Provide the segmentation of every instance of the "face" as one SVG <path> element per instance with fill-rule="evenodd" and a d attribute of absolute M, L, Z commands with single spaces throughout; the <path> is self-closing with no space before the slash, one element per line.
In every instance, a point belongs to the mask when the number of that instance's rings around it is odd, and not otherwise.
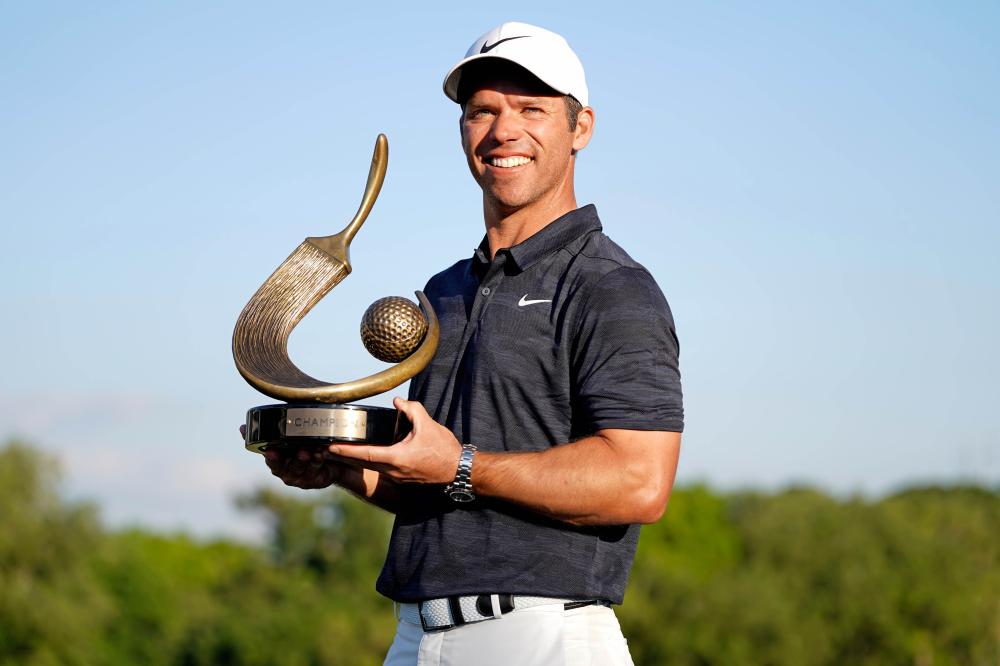
<path fill-rule="evenodd" d="M 507 214 L 539 202 L 573 192 L 574 151 L 582 149 L 589 140 L 592 128 L 592 113 L 588 108 L 581 111 L 575 130 L 569 130 L 565 101 L 562 97 L 542 94 L 523 84 L 508 82 L 486 82 L 467 99 L 461 122 L 463 146 L 471 172 L 483 190 L 486 201 L 500 212 Z"/>

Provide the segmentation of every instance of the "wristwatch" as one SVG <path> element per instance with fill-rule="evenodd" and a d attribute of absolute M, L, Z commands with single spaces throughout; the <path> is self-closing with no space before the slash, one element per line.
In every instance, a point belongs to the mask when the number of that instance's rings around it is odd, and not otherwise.
<path fill-rule="evenodd" d="M 462 450 L 457 469 L 456 475 L 453 481 L 444 488 L 445 492 L 452 501 L 464 503 L 476 500 L 471 481 L 472 467 L 474 454 L 477 449 L 476 445 L 468 444 L 464 444 Z"/>

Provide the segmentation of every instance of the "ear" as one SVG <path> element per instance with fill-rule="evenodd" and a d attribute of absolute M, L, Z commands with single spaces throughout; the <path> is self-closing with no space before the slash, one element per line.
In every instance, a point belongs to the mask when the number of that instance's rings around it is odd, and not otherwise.
<path fill-rule="evenodd" d="M 593 134 L 595 123 L 595 115 L 593 109 L 589 106 L 581 109 L 578 114 L 577 119 L 577 125 L 574 131 L 574 137 L 572 145 L 574 152 L 581 150 L 588 145 Z"/>

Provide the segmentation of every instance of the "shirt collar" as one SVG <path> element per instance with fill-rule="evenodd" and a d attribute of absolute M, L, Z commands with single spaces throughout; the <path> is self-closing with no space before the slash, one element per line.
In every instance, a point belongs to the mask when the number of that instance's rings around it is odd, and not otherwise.
<path fill-rule="evenodd" d="M 594 231 L 601 231 L 602 227 L 595 206 L 589 204 L 565 214 L 550 223 L 533 235 L 515 246 L 498 250 L 498 255 L 505 252 L 508 261 L 517 272 L 522 272 L 544 257 L 568 245 L 575 240 Z M 482 275 L 490 265 L 490 256 L 488 240 L 485 235 L 474 253 L 473 259 L 476 272 Z"/>

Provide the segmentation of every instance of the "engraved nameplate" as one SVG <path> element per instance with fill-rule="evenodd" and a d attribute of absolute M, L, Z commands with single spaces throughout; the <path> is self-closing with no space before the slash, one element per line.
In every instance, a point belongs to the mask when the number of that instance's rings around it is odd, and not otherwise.
<path fill-rule="evenodd" d="M 302 409 L 290 408 L 286 410 L 285 436 L 305 436 L 364 439 L 367 431 L 367 415 L 364 410 L 342 409 L 320 409 L 314 408 Z"/>

